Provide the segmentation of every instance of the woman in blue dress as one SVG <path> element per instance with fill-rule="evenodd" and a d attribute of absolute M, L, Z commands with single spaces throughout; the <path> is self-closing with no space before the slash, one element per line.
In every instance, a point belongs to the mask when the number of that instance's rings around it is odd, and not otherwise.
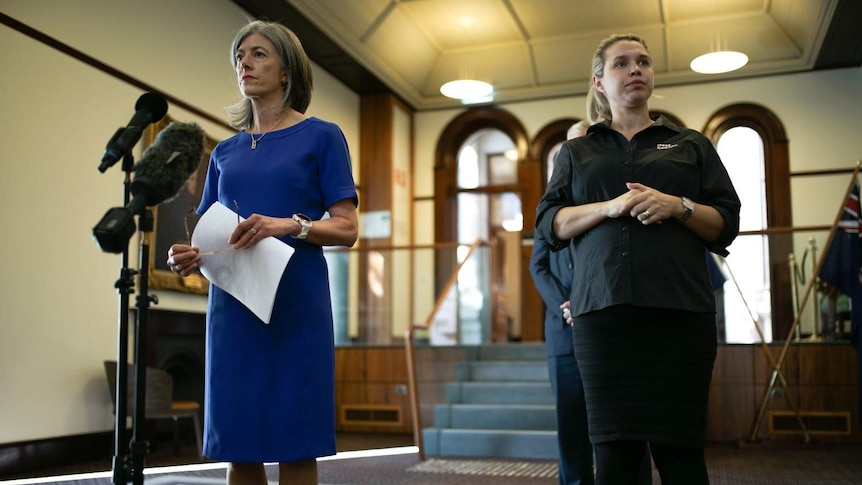
<path fill-rule="evenodd" d="M 219 143 L 211 154 L 203 195 L 197 212 L 202 215 L 216 200 L 247 218 L 239 223 L 228 241 L 237 251 L 249 248 L 265 238 L 274 237 L 296 249 L 281 278 L 269 324 L 265 324 L 240 302 L 215 285 L 210 286 L 207 316 L 204 456 L 214 460 L 230 462 L 227 475 L 228 484 L 267 484 L 264 462 L 279 462 L 279 484 L 317 484 L 316 457 L 335 454 L 334 351 L 332 316 L 328 277 L 321 246 L 353 246 L 357 237 L 357 198 L 346 140 L 337 125 L 304 115 L 311 99 L 312 67 L 295 34 L 276 22 L 253 21 L 239 31 L 231 46 L 232 60 L 243 100 L 228 109 L 232 124 L 243 131 Z M 168 251 L 168 266 L 184 277 L 197 270 L 201 259 L 198 248 L 176 243 Z"/>

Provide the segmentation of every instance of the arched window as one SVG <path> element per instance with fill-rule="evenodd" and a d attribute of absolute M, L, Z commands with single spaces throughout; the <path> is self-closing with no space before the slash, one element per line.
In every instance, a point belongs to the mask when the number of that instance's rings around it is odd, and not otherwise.
<path fill-rule="evenodd" d="M 782 123 L 768 108 L 755 104 L 746 103 L 727 106 L 713 113 L 702 131 L 720 150 L 724 162 L 732 176 L 736 173 L 750 181 L 752 177 L 757 177 L 757 184 L 734 180 L 743 206 L 742 222 L 751 227 L 741 227 L 741 231 L 791 226 L 792 220 L 790 197 L 789 164 L 786 134 Z M 739 258 L 742 266 L 762 259 L 762 283 L 759 292 L 768 294 L 760 304 L 769 307 L 757 309 L 757 299 L 751 295 L 746 296 L 748 308 L 764 318 L 768 314 L 771 320 L 771 336 L 782 340 L 787 336 L 794 319 L 791 296 L 791 277 L 788 264 L 789 255 L 792 250 L 792 238 L 788 235 L 769 236 L 739 236 L 731 248 L 731 258 Z M 729 326 L 736 320 L 741 325 L 754 325 L 746 315 L 733 315 L 728 307 L 726 317 Z M 725 295 L 738 292 L 734 286 L 725 290 Z M 744 164 L 761 164 L 763 167 L 745 167 Z M 762 227 L 753 229 L 759 219 Z M 751 238 L 762 239 L 753 243 Z M 753 252 L 760 252 L 762 256 L 756 256 Z M 735 275 L 738 282 L 742 275 Z M 762 149 L 762 157 L 756 155 Z"/>
<path fill-rule="evenodd" d="M 545 126 L 538 132 L 531 145 L 531 153 L 533 158 L 541 163 L 541 169 L 542 193 L 547 185 L 547 183 L 553 170 L 553 162 L 562 145 L 566 140 L 567 130 L 580 120 L 573 118 L 564 118 L 550 123 Z"/>
<path fill-rule="evenodd" d="M 727 341 L 733 343 L 750 343 L 759 342 L 762 333 L 764 341 L 772 341 L 771 288 L 768 254 L 768 237 L 761 235 L 737 237 L 729 249 L 728 265 L 732 267 L 735 280 L 730 282 L 733 288 L 723 292 L 724 332 Z M 763 147 L 763 142 L 758 133 L 747 127 L 740 126 L 729 129 L 721 135 L 716 147 L 742 203 L 740 215 L 740 231 L 760 231 L 767 228 Z M 755 328 L 750 318 L 746 319 L 747 314 L 756 317 L 759 329 Z"/>
<path fill-rule="evenodd" d="M 469 245 L 477 236 L 492 243 L 491 283 L 494 288 L 494 296 L 504 301 L 502 308 L 495 305 L 495 311 L 506 311 L 511 322 L 510 337 L 523 339 L 521 297 L 524 275 L 529 273 L 522 263 L 521 228 L 534 223 L 533 206 L 524 203 L 524 187 L 532 186 L 524 181 L 530 177 L 524 167 L 529 157 L 526 132 L 518 120 L 507 111 L 492 107 L 480 107 L 467 110 L 455 119 L 444 129 L 437 146 L 435 170 L 435 239 L 439 242 L 457 242 Z M 448 278 L 457 263 L 452 255 L 441 256 L 436 263 L 436 283 L 438 290 Z M 523 207 L 530 207 L 525 217 Z M 496 321 L 499 315 L 491 316 Z"/>

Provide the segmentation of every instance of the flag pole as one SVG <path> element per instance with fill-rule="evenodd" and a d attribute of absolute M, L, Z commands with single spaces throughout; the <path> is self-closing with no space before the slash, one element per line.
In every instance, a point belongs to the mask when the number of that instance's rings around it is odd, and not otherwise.
<path fill-rule="evenodd" d="M 774 370 L 772 374 L 769 387 L 766 391 L 768 397 L 777 380 L 784 390 L 784 397 L 788 404 L 794 412 L 804 436 L 805 442 L 810 440 L 807 428 L 804 423 L 794 400 L 793 400 L 789 386 L 785 378 L 779 369 L 774 357 L 767 346 L 763 332 L 759 325 L 759 321 L 752 311 L 737 280 L 725 258 L 715 254 L 715 258 L 719 259 L 733 282 L 760 339 L 760 345 L 770 365 Z M 754 441 L 757 433 L 757 429 L 754 430 L 754 437 L 749 440 Z M 760 423 L 762 417 L 758 417 L 756 422 Z"/>
<path fill-rule="evenodd" d="M 833 222 L 823 250 L 819 256 L 812 276 L 805 288 L 799 307 L 800 309 L 795 318 L 786 337 L 781 351 L 773 369 L 768 387 L 761 400 L 760 408 L 749 437 L 749 441 L 755 441 L 768 403 L 769 396 L 775 384 L 777 376 L 781 376 L 781 367 L 787 355 L 793 334 L 800 322 L 802 311 L 805 307 L 822 268 L 826 256 L 833 240 L 847 200 L 857 180 L 858 174 L 862 165 L 862 160 L 857 160 L 857 162 Z M 769 349 L 765 349 L 771 357 L 772 353 Z M 807 433 L 803 427 L 807 442 Z"/>

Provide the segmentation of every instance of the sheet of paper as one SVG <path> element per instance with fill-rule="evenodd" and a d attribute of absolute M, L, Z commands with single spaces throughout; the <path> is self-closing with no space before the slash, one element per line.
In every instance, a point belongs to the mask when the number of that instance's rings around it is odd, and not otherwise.
<path fill-rule="evenodd" d="M 294 252 L 292 247 L 273 237 L 267 237 L 250 248 L 239 250 L 232 249 L 228 242 L 230 236 L 237 226 L 237 214 L 220 203 L 216 201 L 204 214 L 198 222 L 192 236 L 192 245 L 200 248 L 201 257 L 200 268 L 203 275 L 211 282 L 237 299 L 265 323 L 269 323 L 278 286 L 286 266 Z"/>

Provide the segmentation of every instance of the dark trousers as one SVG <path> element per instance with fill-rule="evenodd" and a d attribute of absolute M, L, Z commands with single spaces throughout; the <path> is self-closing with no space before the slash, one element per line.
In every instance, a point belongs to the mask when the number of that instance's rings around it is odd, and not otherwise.
<path fill-rule="evenodd" d="M 638 469 L 642 468 L 643 456 L 647 449 L 647 443 L 640 441 L 611 441 L 594 445 L 598 471 L 596 479 L 596 485 L 633 485 L 642 483 L 638 477 Z M 687 447 L 657 443 L 650 443 L 649 448 L 659 473 L 662 485 L 709 485 L 703 447 Z"/>
<path fill-rule="evenodd" d="M 591 485 L 595 483 L 593 473 L 593 450 L 589 438 L 585 399 L 579 367 L 574 354 L 569 355 L 549 356 L 548 360 L 550 380 L 556 399 L 557 437 L 559 449 L 558 472 L 560 485 Z"/>

